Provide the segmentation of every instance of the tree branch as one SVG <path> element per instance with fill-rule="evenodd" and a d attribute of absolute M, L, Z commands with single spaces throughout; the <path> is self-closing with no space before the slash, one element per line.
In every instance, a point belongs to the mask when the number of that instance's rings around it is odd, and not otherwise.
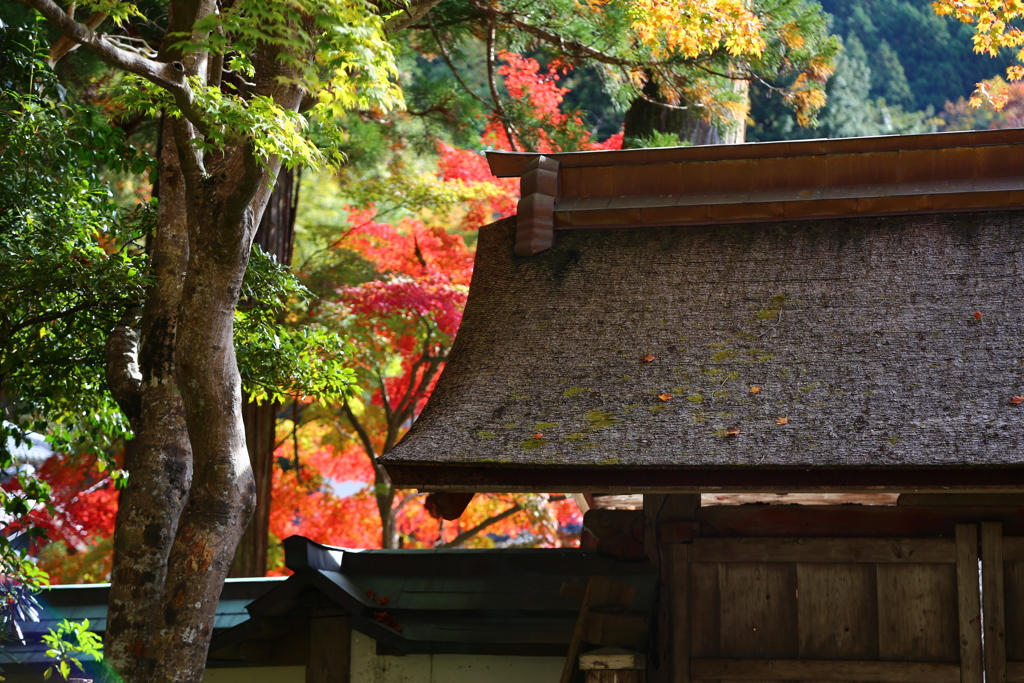
<path fill-rule="evenodd" d="M 34 325 L 55 321 L 69 316 L 81 311 L 100 306 L 99 302 L 92 301 L 83 303 L 61 311 L 57 311 L 50 313 L 23 320 L 12 327 L 11 332 L 18 332 Z"/>
<path fill-rule="evenodd" d="M 141 307 L 130 306 L 108 338 L 106 344 L 106 367 L 105 372 L 107 383 L 115 400 L 130 422 L 135 427 L 141 416 L 141 389 L 142 373 L 137 360 L 141 334 L 138 328 L 142 313 Z"/>
<path fill-rule="evenodd" d="M 113 39 L 101 33 L 97 33 L 87 25 L 74 20 L 52 0 L 17 0 L 38 12 L 49 21 L 66 37 L 90 50 L 108 65 L 142 77 L 169 92 L 186 118 L 196 125 L 199 130 L 205 132 L 201 114 L 194 106 L 194 96 L 186 78 L 186 67 L 180 62 L 161 62 L 146 57 L 136 52 L 120 48 Z"/>
<path fill-rule="evenodd" d="M 491 14 L 487 35 L 487 65 L 488 81 L 496 113 L 504 129 L 512 152 L 518 151 L 515 139 L 515 130 L 504 110 L 497 88 L 494 73 L 495 51 L 495 32 L 496 14 Z"/>
<path fill-rule="evenodd" d="M 487 108 L 493 111 L 493 107 L 471 89 L 467 85 L 460 76 L 442 40 L 440 35 L 436 29 L 431 16 L 428 14 L 427 19 L 430 30 L 437 43 L 442 56 L 456 80 L 463 89 Z"/>
<path fill-rule="evenodd" d="M 399 13 L 384 22 L 384 31 L 389 34 L 404 30 L 425 16 L 435 5 L 439 4 L 440 0 L 421 0 L 418 2 L 413 2 L 408 5 Z"/>
<path fill-rule="evenodd" d="M 510 508 L 485 520 L 471 529 L 461 533 L 450 541 L 437 546 L 437 548 L 452 548 L 460 545 L 488 527 L 493 525 L 515 514 L 524 508 L 518 503 Z"/>
<path fill-rule="evenodd" d="M 48 55 L 48 64 L 52 69 L 62 57 L 79 47 L 79 43 L 65 35 L 61 35 L 54 43 L 51 48 Z M 95 12 L 86 20 L 85 25 L 89 30 L 94 30 L 106 19 L 108 15 L 102 12 Z M 70 12 L 69 17 L 73 15 L 74 7 L 72 3 L 69 7 Z"/>
<path fill-rule="evenodd" d="M 627 66 L 631 67 L 650 66 L 658 63 L 643 64 L 634 61 L 613 56 L 585 44 L 579 41 L 566 39 L 552 32 L 529 23 L 519 18 L 512 12 L 503 12 L 479 0 L 471 0 L 471 5 L 480 12 L 510 26 L 517 28 L 558 48 L 565 53 L 590 59 L 602 63 L 617 66 Z"/>
<path fill-rule="evenodd" d="M 366 430 L 355 415 L 348 403 L 347 399 L 343 398 L 342 407 L 349 422 L 355 430 L 364 449 L 376 468 L 376 455 L 371 438 Z"/>

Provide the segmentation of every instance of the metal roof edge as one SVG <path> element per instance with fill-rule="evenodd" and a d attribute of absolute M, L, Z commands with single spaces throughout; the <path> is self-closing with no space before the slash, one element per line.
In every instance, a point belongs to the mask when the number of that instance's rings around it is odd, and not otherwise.
<path fill-rule="evenodd" d="M 730 145 L 711 145 L 551 153 L 491 151 L 486 152 L 491 173 L 499 177 L 520 177 L 527 162 L 540 156 L 556 159 L 561 167 L 576 167 L 674 162 L 730 160 L 804 156 L 845 153 L 861 153 L 1007 144 L 1024 142 L 1024 129 L 1001 129 L 978 131 L 955 131 L 917 134 L 761 142 L 749 142 Z"/>

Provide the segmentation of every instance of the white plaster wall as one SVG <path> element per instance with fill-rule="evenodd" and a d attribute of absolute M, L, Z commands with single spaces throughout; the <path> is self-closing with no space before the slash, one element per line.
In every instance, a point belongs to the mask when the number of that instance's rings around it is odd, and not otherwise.
<path fill-rule="evenodd" d="M 417 655 L 380 657 L 376 655 L 375 641 L 353 630 L 352 637 L 351 683 L 546 683 L 559 680 L 563 663 L 562 658 L 555 657 L 498 656 L 484 655 Z"/>
<path fill-rule="evenodd" d="M 305 683 L 305 666 L 278 666 L 274 667 L 221 668 L 207 669 L 204 674 L 203 683 Z"/>

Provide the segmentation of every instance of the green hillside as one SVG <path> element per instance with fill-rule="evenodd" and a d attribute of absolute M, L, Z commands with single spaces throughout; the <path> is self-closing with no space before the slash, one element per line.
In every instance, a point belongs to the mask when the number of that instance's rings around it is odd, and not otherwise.
<path fill-rule="evenodd" d="M 776 96 L 764 87 L 753 88 L 751 118 L 747 140 L 758 141 L 819 137 L 837 137 L 924 132 L 935 129 L 934 113 L 943 111 L 946 101 L 969 95 L 978 81 L 1003 73 L 1012 59 L 1008 56 L 994 59 L 973 53 L 970 26 L 935 15 L 928 0 L 821 0 L 822 7 L 831 17 L 831 31 L 843 39 L 845 49 L 838 61 L 836 72 L 828 85 L 829 103 L 819 117 L 820 125 L 814 129 L 800 129 Z"/>

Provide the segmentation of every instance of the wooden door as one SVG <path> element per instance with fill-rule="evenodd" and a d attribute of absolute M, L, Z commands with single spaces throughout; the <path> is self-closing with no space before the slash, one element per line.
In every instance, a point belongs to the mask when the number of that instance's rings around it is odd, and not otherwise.
<path fill-rule="evenodd" d="M 817 683 L 836 681 L 950 683 L 1024 683 L 1024 538 L 1003 539 L 1001 523 L 958 524 L 956 539 L 820 538 L 703 538 L 676 550 L 673 575 L 688 585 L 673 586 L 675 595 L 685 594 L 689 653 L 678 652 L 678 660 L 689 664 L 676 669 L 676 681 L 803 681 Z"/>

